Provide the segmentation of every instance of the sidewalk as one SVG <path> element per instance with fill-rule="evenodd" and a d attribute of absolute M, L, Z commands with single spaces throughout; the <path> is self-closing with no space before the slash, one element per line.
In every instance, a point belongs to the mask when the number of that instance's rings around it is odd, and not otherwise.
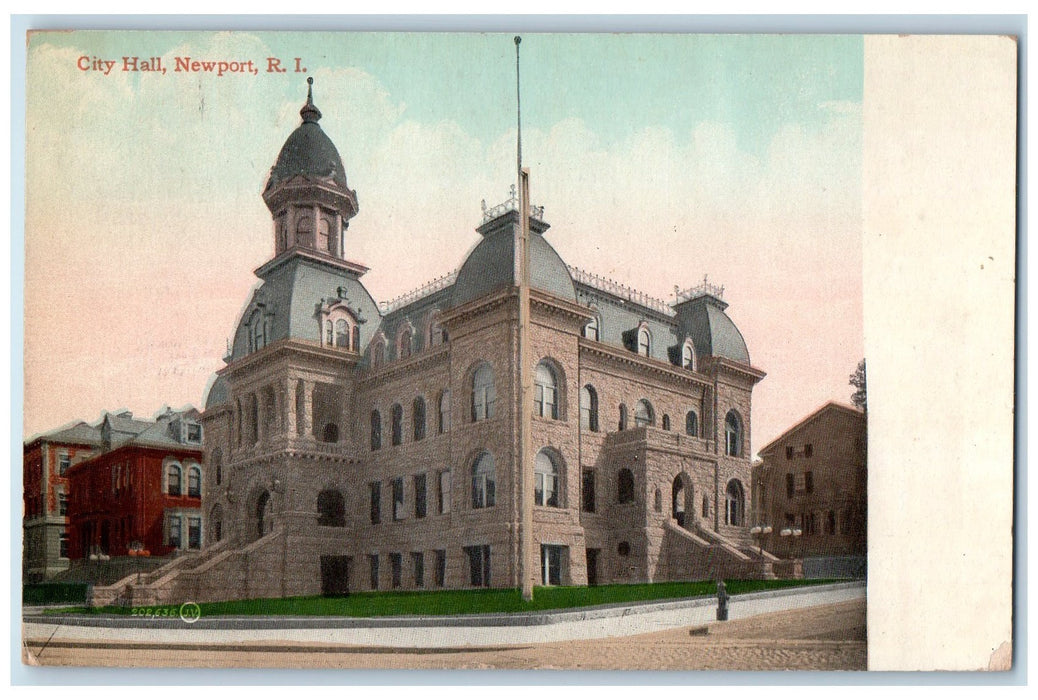
<path fill-rule="evenodd" d="M 444 618 L 257 618 L 235 617 L 204 618 L 191 625 L 179 620 L 88 616 L 60 618 L 24 613 L 23 639 L 43 644 L 46 640 L 87 641 L 98 646 L 123 647 L 186 645 L 311 644 L 411 650 L 475 647 L 507 647 L 517 645 L 632 636 L 685 627 L 700 626 L 715 620 L 716 600 L 710 597 L 685 600 L 528 615 L 497 615 Z M 768 613 L 866 599 L 865 582 L 852 582 L 801 589 L 773 591 L 732 596 L 729 606 L 732 621 Z"/>

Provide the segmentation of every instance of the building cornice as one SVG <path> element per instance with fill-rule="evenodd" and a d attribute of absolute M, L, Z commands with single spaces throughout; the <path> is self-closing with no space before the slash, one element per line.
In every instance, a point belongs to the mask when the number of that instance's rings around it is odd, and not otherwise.
<path fill-rule="evenodd" d="M 322 254 L 316 251 L 299 247 L 294 245 L 254 270 L 254 274 L 261 278 L 265 278 L 270 272 L 298 258 L 303 261 L 333 269 L 337 272 L 346 272 L 359 278 L 371 269 L 354 261 L 345 260 Z"/>
<path fill-rule="evenodd" d="M 276 341 L 257 351 L 245 355 L 217 371 L 217 375 L 229 378 L 247 371 L 258 365 L 266 365 L 275 359 L 293 354 L 303 355 L 319 361 L 332 361 L 342 363 L 346 366 L 356 365 L 361 358 L 356 351 L 328 347 L 312 341 L 288 338 Z"/>
<path fill-rule="evenodd" d="M 449 350 L 449 344 L 442 344 L 421 351 L 402 360 L 393 360 L 374 368 L 369 367 L 358 374 L 357 383 L 359 389 L 367 389 L 384 384 L 398 378 L 402 375 L 409 375 L 427 368 L 432 365 L 445 360 Z"/>
<path fill-rule="evenodd" d="M 698 372 L 681 368 L 667 362 L 645 357 L 628 350 L 585 338 L 580 336 L 579 343 L 580 351 L 626 367 L 633 367 L 651 375 L 664 376 L 670 379 L 688 382 L 705 387 L 713 386 L 710 378 Z"/>

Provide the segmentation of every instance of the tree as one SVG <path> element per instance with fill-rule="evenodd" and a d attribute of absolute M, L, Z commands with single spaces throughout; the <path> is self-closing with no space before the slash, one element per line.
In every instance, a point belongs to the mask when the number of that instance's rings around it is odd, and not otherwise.
<path fill-rule="evenodd" d="M 858 364 L 854 373 L 849 376 L 849 384 L 857 390 L 851 395 L 851 401 L 854 406 L 864 411 L 867 410 L 866 365 L 865 359 L 862 359 Z"/>

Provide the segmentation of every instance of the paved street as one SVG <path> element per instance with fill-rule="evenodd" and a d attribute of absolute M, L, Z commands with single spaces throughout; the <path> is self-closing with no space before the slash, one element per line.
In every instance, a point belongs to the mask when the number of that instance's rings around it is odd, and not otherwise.
<path fill-rule="evenodd" d="M 708 634 L 690 634 L 691 629 L 701 633 L 703 626 L 685 627 L 627 637 L 483 647 L 395 648 L 279 641 L 275 642 L 252 641 L 238 644 L 193 644 L 155 645 L 132 643 L 98 646 L 98 641 L 65 639 L 31 640 L 26 645 L 40 663 L 51 665 L 102 666 L 280 667 L 378 669 L 577 669 L 600 670 L 864 670 L 866 666 L 866 601 L 861 598 L 811 607 L 767 613 L 723 623 L 710 623 Z"/>

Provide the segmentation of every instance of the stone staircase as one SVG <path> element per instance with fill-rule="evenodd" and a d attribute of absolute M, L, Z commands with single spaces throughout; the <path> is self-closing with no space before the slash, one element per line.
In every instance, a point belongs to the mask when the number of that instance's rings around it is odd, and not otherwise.
<path fill-rule="evenodd" d="M 679 526 L 674 520 L 668 520 L 664 526 L 664 554 L 667 562 L 669 578 L 676 580 L 695 580 L 725 578 L 775 578 L 773 566 L 778 559 L 766 552 L 763 562 L 756 551 L 748 552 L 721 534 L 701 528 L 691 531 Z"/>

